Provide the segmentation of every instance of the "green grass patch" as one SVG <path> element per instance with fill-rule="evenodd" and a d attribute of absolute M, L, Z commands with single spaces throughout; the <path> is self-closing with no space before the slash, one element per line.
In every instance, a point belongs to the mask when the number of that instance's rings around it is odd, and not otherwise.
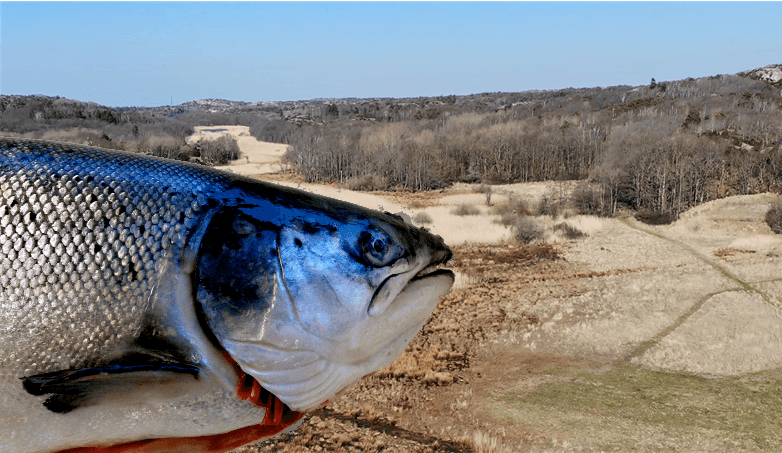
<path fill-rule="evenodd" d="M 572 439 L 572 445 L 590 449 L 613 451 L 782 451 L 782 398 L 782 373 L 778 370 L 741 377 L 711 379 L 688 374 L 653 371 L 621 363 L 603 374 L 574 368 L 563 375 L 557 372 L 550 374 L 552 380 L 530 391 L 516 390 L 491 392 L 498 403 L 493 415 L 506 420 L 510 417 L 517 424 L 542 430 L 553 436 Z"/>

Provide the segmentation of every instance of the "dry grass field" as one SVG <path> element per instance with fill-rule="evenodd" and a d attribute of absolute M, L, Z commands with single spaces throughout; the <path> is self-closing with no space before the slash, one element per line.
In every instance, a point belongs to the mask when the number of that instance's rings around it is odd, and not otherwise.
<path fill-rule="evenodd" d="M 427 324 L 397 361 L 350 389 L 341 399 L 311 414 L 296 431 L 236 452 L 408 452 L 733 451 L 782 451 L 782 240 L 762 219 L 776 195 L 770 194 L 726 198 L 696 207 L 670 225 L 648 226 L 626 216 L 612 219 L 577 216 L 532 216 L 541 234 L 528 245 L 511 240 L 511 229 L 502 225 L 478 186 L 458 185 L 436 193 L 354 193 L 338 187 L 304 187 L 310 190 L 392 212 L 402 212 L 444 237 L 454 250 L 453 266 L 459 276 L 453 292 L 444 298 Z M 534 207 L 544 195 L 573 190 L 568 182 L 492 186 L 492 204 L 521 198 Z M 300 185 L 284 175 L 259 175 L 263 179 Z"/>

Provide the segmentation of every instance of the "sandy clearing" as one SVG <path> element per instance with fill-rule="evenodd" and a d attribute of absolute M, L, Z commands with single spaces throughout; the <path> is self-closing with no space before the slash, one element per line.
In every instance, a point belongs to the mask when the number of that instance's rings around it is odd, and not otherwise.
<path fill-rule="evenodd" d="M 732 375 L 782 366 L 782 319 L 780 315 L 780 255 L 777 251 L 782 241 L 762 222 L 771 196 L 764 194 L 716 201 L 685 214 L 674 225 L 662 226 L 642 225 L 630 219 L 619 222 L 607 219 L 598 233 L 572 246 L 566 254 L 572 262 L 594 269 L 605 269 L 643 263 L 657 270 L 627 276 L 614 294 L 608 294 L 607 300 L 625 301 L 624 306 L 605 309 L 597 307 L 612 305 L 601 298 L 586 294 L 595 319 L 581 319 L 549 329 L 559 335 L 548 339 L 551 347 L 569 350 L 592 351 L 619 355 L 646 338 L 648 350 L 640 350 L 641 356 L 633 358 L 633 363 L 666 370 Z M 600 254 L 612 248 L 618 251 L 618 257 Z M 578 301 L 564 303 L 573 312 Z M 725 255 L 716 253 L 727 249 L 736 251 Z M 603 279 L 603 284 L 609 284 L 613 277 Z"/>
<path fill-rule="evenodd" d="M 312 193 L 333 198 L 352 203 L 371 209 L 383 212 L 390 212 L 394 214 L 401 213 L 408 215 L 412 214 L 412 211 L 402 205 L 394 203 L 390 200 L 381 196 L 370 193 L 353 191 L 330 185 L 310 184 L 295 183 L 282 181 L 283 182 L 273 182 L 283 186 L 297 188 Z"/>
<path fill-rule="evenodd" d="M 197 126 L 195 134 L 188 138 L 188 143 L 194 143 L 200 140 L 212 140 L 226 134 L 234 135 L 241 152 L 241 156 L 227 165 L 214 167 L 215 168 L 246 176 L 275 173 L 287 170 L 288 166 L 280 162 L 289 145 L 259 141 L 249 134 L 249 126 Z"/>
<path fill-rule="evenodd" d="M 682 214 L 679 220 L 668 226 L 648 226 L 650 230 L 660 232 L 673 239 L 683 241 L 704 255 L 711 255 L 719 248 L 732 247 L 741 248 L 752 245 L 753 250 L 761 250 L 754 248 L 762 243 L 766 252 L 775 249 L 782 250 L 782 237 L 773 234 L 767 224 L 762 221 L 769 206 L 775 197 L 772 193 L 731 197 L 713 201 L 696 207 Z M 749 244 L 759 239 L 757 244 Z"/>

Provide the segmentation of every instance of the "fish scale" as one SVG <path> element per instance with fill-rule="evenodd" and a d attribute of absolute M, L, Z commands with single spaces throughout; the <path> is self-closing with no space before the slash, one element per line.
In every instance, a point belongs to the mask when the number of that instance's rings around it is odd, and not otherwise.
<path fill-rule="evenodd" d="M 45 147 L 34 141 L 3 142 L 0 152 L 0 338 L 0 370 L 7 375 L 42 373 L 65 369 L 87 367 L 104 354 L 132 339 L 138 331 L 161 265 L 165 259 L 181 252 L 189 230 L 197 223 L 207 198 L 226 184 L 222 175 L 158 159 L 140 160 L 124 153 L 108 153 L 98 149 L 47 143 Z"/>

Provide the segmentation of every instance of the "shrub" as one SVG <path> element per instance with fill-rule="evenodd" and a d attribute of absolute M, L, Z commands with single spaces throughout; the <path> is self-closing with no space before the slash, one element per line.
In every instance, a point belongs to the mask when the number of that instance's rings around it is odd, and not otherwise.
<path fill-rule="evenodd" d="M 499 203 L 493 206 L 492 213 L 500 216 L 500 219 L 495 222 L 505 226 L 512 226 L 516 221 L 518 219 L 524 216 L 530 215 L 531 213 L 525 201 L 521 199 L 517 199 L 511 196 L 509 196 L 508 200 L 502 203 Z"/>
<path fill-rule="evenodd" d="M 149 155 L 171 159 L 180 160 L 189 160 L 188 152 L 190 149 L 185 145 L 184 138 L 180 137 L 166 136 L 159 136 L 155 135 L 146 137 L 142 140 L 135 143 L 136 147 L 134 151 Z"/>
<path fill-rule="evenodd" d="M 425 212 L 418 212 L 412 217 L 412 221 L 415 223 L 420 224 L 430 224 L 434 221 L 433 220 L 430 215 Z"/>
<path fill-rule="evenodd" d="M 236 138 L 229 134 L 226 134 L 213 140 L 203 139 L 197 142 L 195 146 L 201 160 L 205 163 L 211 165 L 217 165 L 226 164 L 239 157 L 240 152 Z"/>
<path fill-rule="evenodd" d="M 409 201 L 407 205 L 408 208 L 413 209 L 420 209 L 428 207 L 427 202 L 426 204 L 423 200 L 417 199 L 412 199 L 414 200 Z"/>
<path fill-rule="evenodd" d="M 538 206 L 538 215 L 547 215 L 553 217 L 557 217 L 564 207 L 563 201 L 559 199 L 555 196 L 553 194 L 547 193 L 541 199 Z"/>
<path fill-rule="evenodd" d="M 483 183 L 475 189 L 476 193 L 480 193 L 485 194 L 486 198 L 486 205 L 491 207 L 492 187 L 493 186 Z"/>
<path fill-rule="evenodd" d="M 582 184 L 575 189 L 572 195 L 572 199 L 578 213 L 585 215 L 593 215 L 603 217 L 608 217 L 612 216 L 612 209 L 610 196 L 606 196 L 605 190 L 601 188 L 591 187 L 587 184 Z"/>
<path fill-rule="evenodd" d="M 458 205 L 451 210 L 451 213 L 458 216 L 479 215 L 481 212 L 479 208 L 473 205 L 464 203 Z"/>
<path fill-rule="evenodd" d="M 669 224 L 676 220 L 676 216 L 673 213 L 654 210 L 642 210 L 635 215 L 636 219 L 646 224 L 653 225 L 664 225 Z"/>
<path fill-rule="evenodd" d="M 555 225 L 553 228 L 554 231 L 561 231 L 567 239 L 578 239 L 587 235 L 581 231 L 573 226 L 564 222 Z"/>
<path fill-rule="evenodd" d="M 359 177 L 353 178 L 347 181 L 348 188 L 351 190 L 360 191 L 373 191 L 385 189 L 388 185 L 388 181 L 382 176 L 375 173 Z"/>
<path fill-rule="evenodd" d="M 765 220 L 774 233 L 778 234 L 782 234 L 782 198 L 777 198 L 771 205 L 765 216 Z"/>
<path fill-rule="evenodd" d="M 522 216 L 513 224 L 512 228 L 513 234 L 513 238 L 519 242 L 527 244 L 537 239 L 541 239 L 543 236 L 543 230 L 534 219 L 528 216 Z"/>

